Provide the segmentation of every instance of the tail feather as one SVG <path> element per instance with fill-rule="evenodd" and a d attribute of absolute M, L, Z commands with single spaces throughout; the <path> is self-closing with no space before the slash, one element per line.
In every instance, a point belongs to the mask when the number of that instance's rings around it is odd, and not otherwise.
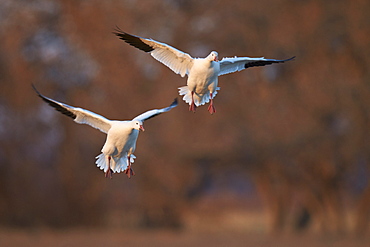
<path fill-rule="evenodd" d="M 110 168 L 113 172 L 114 173 L 118 173 L 122 172 L 126 170 L 128 166 L 128 159 L 127 155 L 125 155 L 123 156 L 118 158 L 116 157 L 112 157 L 110 161 Z M 105 173 L 108 169 L 108 158 L 102 153 L 96 157 L 96 164 L 99 169 L 104 171 Z M 137 157 L 135 155 L 131 154 L 130 157 L 130 162 L 133 163 L 134 163 L 134 159 Z"/>
<path fill-rule="evenodd" d="M 97 156 L 96 155 L 96 159 L 97 159 L 95 163 L 96 163 L 96 164 L 99 169 L 104 171 L 105 173 L 108 169 L 108 167 L 106 163 L 105 156 L 103 153 L 101 154 Z"/>
<path fill-rule="evenodd" d="M 207 93 L 203 95 L 194 94 L 193 96 L 195 105 L 198 106 L 203 105 L 209 102 L 211 98 L 209 93 Z M 179 95 L 184 95 L 183 98 L 184 101 L 190 105 L 191 105 L 192 101 L 191 91 L 189 90 L 188 86 L 184 86 L 177 89 L 179 89 Z M 217 90 L 221 89 L 218 86 L 215 91 L 212 96 L 213 99 L 217 94 Z"/>

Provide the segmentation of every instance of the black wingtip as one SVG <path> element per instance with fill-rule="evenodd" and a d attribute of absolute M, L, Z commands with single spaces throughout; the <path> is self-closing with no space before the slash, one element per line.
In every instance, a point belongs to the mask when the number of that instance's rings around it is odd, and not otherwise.
<path fill-rule="evenodd" d="M 282 61 L 285 61 L 283 62 L 293 60 L 297 57 L 295 56 L 292 57 Z"/>
<path fill-rule="evenodd" d="M 37 89 L 34 84 L 31 84 L 32 87 L 39 97 L 44 101 L 50 105 L 50 103 L 51 101 L 46 97 L 40 93 Z"/>
<path fill-rule="evenodd" d="M 49 100 L 46 98 L 48 97 L 46 97 L 40 93 L 37 89 L 34 84 L 31 84 L 32 87 L 39 97 L 46 102 L 49 103 Z"/>
<path fill-rule="evenodd" d="M 296 56 L 294 56 L 292 57 L 287 59 L 281 60 L 273 60 L 275 59 L 268 60 L 254 61 L 256 62 L 245 63 L 244 68 L 256 67 L 269 65 L 277 63 L 283 63 L 292 60 L 296 58 Z"/>
<path fill-rule="evenodd" d="M 293 60 L 297 57 L 296 56 L 292 56 L 294 57 L 291 57 L 287 59 L 280 60 L 276 60 L 274 63 L 283 63 L 288 61 Z"/>
<path fill-rule="evenodd" d="M 116 25 L 116 27 L 112 33 L 116 35 L 120 39 L 133 46 L 145 52 L 150 52 L 154 50 L 154 48 L 148 45 L 142 41 L 140 37 L 127 33 L 123 31 Z"/>
<path fill-rule="evenodd" d="M 170 107 L 176 107 L 178 104 L 178 99 L 177 96 L 171 104 Z"/>
<path fill-rule="evenodd" d="M 32 83 L 31 85 L 34 90 L 38 95 L 38 96 L 42 98 L 42 97 L 41 93 L 37 90 L 34 84 Z"/>
<path fill-rule="evenodd" d="M 124 34 L 126 33 L 122 30 L 116 25 L 112 32 L 114 34 L 117 36 L 119 36 L 119 34 Z"/>
<path fill-rule="evenodd" d="M 66 108 L 56 103 L 52 100 L 44 96 L 38 91 L 34 85 L 35 84 L 31 84 L 32 87 L 41 99 L 52 107 L 56 110 L 60 112 L 65 115 L 74 119 L 77 117 L 74 113 L 70 111 Z"/>

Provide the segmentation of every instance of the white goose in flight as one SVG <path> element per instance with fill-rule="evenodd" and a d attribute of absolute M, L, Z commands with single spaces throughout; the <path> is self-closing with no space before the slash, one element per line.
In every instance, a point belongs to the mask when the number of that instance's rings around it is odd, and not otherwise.
<path fill-rule="evenodd" d="M 177 106 L 177 99 L 168 107 L 151 110 L 141 114 L 130 121 L 131 120 L 126 121 L 110 120 L 93 112 L 80 108 L 67 105 L 42 95 L 33 85 L 34 89 L 40 98 L 60 112 L 74 119 L 74 121 L 80 124 L 87 124 L 107 134 L 107 138 L 100 155 L 97 156 L 96 165 L 105 172 L 105 177 L 112 178 L 112 173 L 117 173 L 124 172 L 129 178 L 135 174 L 131 166 L 134 161 L 135 156 L 134 153 L 139 132 L 139 130 L 144 131 L 143 122 L 162 113 L 166 112 Z"/>
<path fill-rule="evenodd" d="M 218 85 L 218 76 L 243 70 L 250 67 L 263 66 L 275 63 L 282 63 L 294 59 L 295 57 L 283 60 L 259 58 L 241 57 L 223 58 L 220 62 L 218 59 L 218 53 L 214 50 L 205 58 L 194 58 L 187 54 L 167 44 L 150 39 L 144 38 L 126 33 L 117 27 L 113 33 L 127 43 L 143 51 L 151 54 L 154 58 L 168 67 L 177 74 L 183 76 L 188 75 L 187 86 L 179 87 L 179 94 L 183 95 L 183 100 L 190 105 L 188 110 L 195 112 L 196 107 L 211 102 L 207 110 L 212 114 L 216 112 L 213 102 L 213 98 L 217 95 Z"/>

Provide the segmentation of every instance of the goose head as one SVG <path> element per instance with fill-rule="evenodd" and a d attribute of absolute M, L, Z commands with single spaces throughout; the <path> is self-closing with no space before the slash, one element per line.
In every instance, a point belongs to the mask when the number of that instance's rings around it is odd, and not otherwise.
<path fill-rule="evenodd" d="M 218 62 L 219 61 L 218 58 L 218 53 L 216 51 L 212 51 L 207 57 L 206 59 L 212 61 Z"/>
<path fill-rule="evenodd" d="M 145 130 L 143 126 L 143 125 L 142 121 L 136 120 L 134 121 L 132 121 L 132 125 L 133 129 L 136 129 L 140 131 L 140 130 L 143 131 Z"/>

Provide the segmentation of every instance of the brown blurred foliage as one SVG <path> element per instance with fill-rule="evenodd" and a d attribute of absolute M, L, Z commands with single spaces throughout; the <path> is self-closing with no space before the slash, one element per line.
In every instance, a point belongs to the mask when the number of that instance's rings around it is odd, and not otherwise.
<path fill-rule="evenodd" d="M 190 217 L 204 217 L 208 213 L 222 214 L 239 204 L 248 209 L 262 204 L 267 215 L 269 227 L 272 231 L 314 229 L 327 232 L 368 231 L 370 215 L 370 123 L 370 17 L 370 3 L 366 0 L 344 1 L 307 0 L 213 1 L 178 0 L 170 1 L 111 1 L 41 0 L 25 1 L 3 0 L 0 12 L 0 175 L 0 222 L 5 225 L 22 226 L 47 225 L 51 226 L 106 225 L 125 227 L 183 227 Z M 148 109 L 166 106 L 177 96 L 177 87 L 185 85 L 186 79 L 177 75 L 148 55 L 125 44 L 111 33 L 116 25 L 128 32 L 167 43 L 196 57 L 205 56 L 212 50 L 218 51 L 220 56 L 263 56 L 280 60 L 296 55 L 296 60 L 282 64 L 250 69 L 219 78 L 221 90 L 214 101 L 218 112 L 211 117 L 203 106 L 194 115 L 182 100 L 177 108 L 145 123 L 146 132 L 140 134 L 134 167 L 137 176 L 129 180 L 121 173 L 110 180 L 93 164 L 105 140 L 104 134 L 87 126 L 78 125 L 41 102 L 30 87 L 33 82 L 45 95 L 71 105 L 83 107 L 112 119 L 129 119 Z"/>

